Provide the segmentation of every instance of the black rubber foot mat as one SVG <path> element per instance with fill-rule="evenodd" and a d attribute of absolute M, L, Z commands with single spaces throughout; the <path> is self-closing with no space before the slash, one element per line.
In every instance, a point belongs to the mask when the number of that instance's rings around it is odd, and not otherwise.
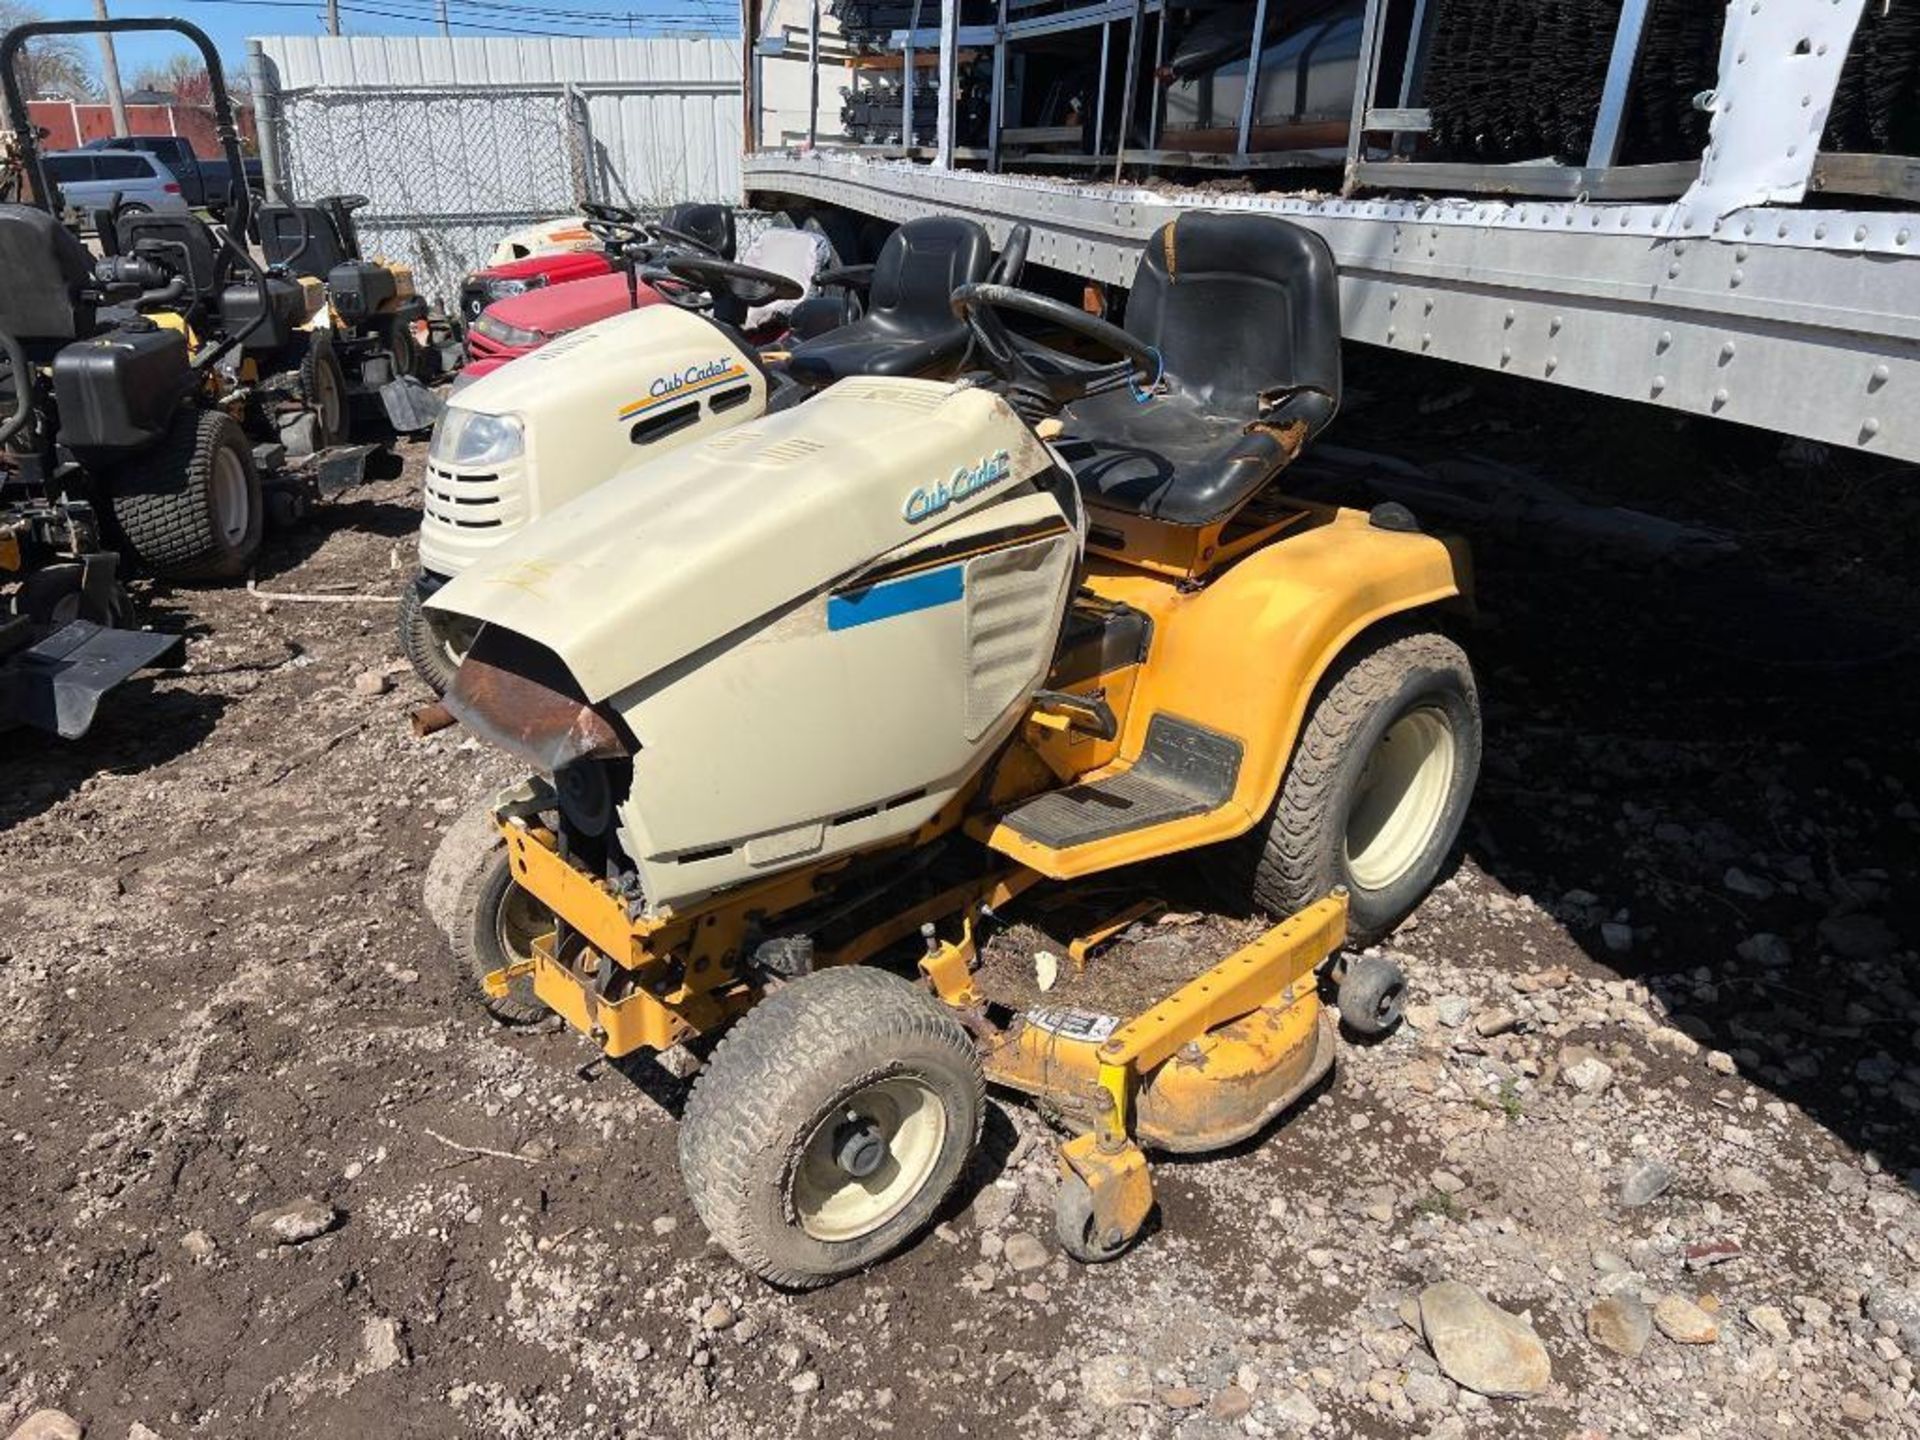
<path fill-rule="evenodd" d="M 1129 771 L 1100 782 L 1076 785 L 1037 797 L 1007 813 L 1003 821 L 1016 833 L 1036 844 L 1062 850 L 1204 813 L 1225 803 L 1234 791 L 1243 747 L 1238 740 L 1163 714 L 1153 716 L 1142 757 Z"/>

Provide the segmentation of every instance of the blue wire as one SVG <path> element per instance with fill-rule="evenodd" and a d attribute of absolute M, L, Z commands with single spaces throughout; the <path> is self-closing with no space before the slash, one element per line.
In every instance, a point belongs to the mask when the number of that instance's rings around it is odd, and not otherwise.
<path fill-rule="evenodd" d="M 1130 387 L 1136 404 L 1146 404 L 1155 398 L 1154 390 L 1164 376 L 1164 360 L 1157 347 L 1148 347 L 1155 364 L 1155 372 L 1145 388 L 1130 380 Z"/>

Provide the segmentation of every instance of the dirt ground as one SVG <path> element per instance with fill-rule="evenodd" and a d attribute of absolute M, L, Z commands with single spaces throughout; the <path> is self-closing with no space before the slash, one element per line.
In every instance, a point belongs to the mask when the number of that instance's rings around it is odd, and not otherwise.
<path fill-rule="evenodd" d="M 421 901 L 421 877 L 447 825 L 513 774 L 456 728 L 416 740 L 406 715 L 426 697 L 396 656 L 392 599 L 412 569 L 417 455 L 270 546 L 257 588 L 146 595 L 153 623 L 187 635 L 186 663 L 114 695 L 82 744 L 0 736 L 0 1433 L 42 1405 L 66 1410 L 96 1437 L 1123 1435 L 1133 1436 L 1778 1437 L 1920 1434 L 1912 1377 L 1920 1351 L 1920 1012 L 1915 974 L 1920 688 L 1911 678 L 1920 510 L 1911 473 L 1704 423 L 1378 362 L 1357 362 L 1339 440 L 1415 456 L 1522 460 L 1564 485 L 1726 531 L 1737 554 L 1661 564 L 1505 506 L 1473 519 L 1481 609 L 1467 633 L 1485 693 L 1488 760 L 1458 867 L 1391 944 L 1416 989 L 1408 1023 L 1380 1043 L 1343 1044 L 1335 1076 L 1278 1126 L 1232 1153 L 1158 1165 L 1159 1221 L 1127 1258 L 1093 1270 L 1066 1261 L 1051 1236 L 1049 1131 L 1017 1101 L 996 1101 L 981 1155 L 938 1230 L 872 1273 L 806 1296 L 766 1289 L 709 1245 L 679 1186 L 673 1136 L 683 1084 L 652 1064 L 613 1070 L 564 1030 L 501 1031 L 471 1005 Z M 1405 1317 L 1423 1285 L 1456 1280 L 1528 1320 L 1551 1356 L 1552 1385 L 1531 1400 L 1487 1400 L 1452 1383 Z M 1716 1338 L 1684 1345 L 1659 1332 L 1630 1360 L 1587 1338 L 1588 1308 L 1617 1296 L 1701 1300 Z M 1161 967 L 1245 926 L 1232 916 L 1142 930 Z M 308 1197 L 319 1236 L 281 1245 L 256 1217 Z M 1128 878 L 1134 894 L 1178 896 L 1205 862 Z M 1669 1178 L 1649 1204 L 1623 1204 L 1621 1184 Z"/>

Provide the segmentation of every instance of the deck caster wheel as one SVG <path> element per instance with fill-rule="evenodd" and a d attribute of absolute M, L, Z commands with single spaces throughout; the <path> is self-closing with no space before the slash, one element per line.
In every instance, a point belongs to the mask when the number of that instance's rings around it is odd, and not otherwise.
<path fill-rule="evenodd" d="M 984 1112 L 984 1081 L 972 1039 L 947 1008 L 910 982 L 879 970 L 849 967 L 802 976 L 759 1001 L 723 1038 L 694 1083 L 679 1136 L 680 1165 L 689 1196 L 710 1233 L 742 1266 L 779 1287 L 812 1288 L 866 1268 L 901 1247 L 931 1221 L 978 1143 Z"/>
<path fill-rule="evenodd" d="M 1094 1214 L 1094 1203 L 1091 1188 L 1076 1175 L 1062 1178 L 1055 1191 L 1053 1204 L 1056 1236 L 1067 1253 L 1077 1261 L 1087 1264 L 1103 1263 L 1116 1259 L 1132 1247 L 1138 1235 L 1124 1235 L 1116 1228 L 1102 1230 Z"/>
<path fill-rule="evenodd" d="M 1338 987 L 1337 1002 L 1342 1021 L 1355 1033 L 1367 1037 L 1383 1035 L 1395 1028 L 1402 1020 L 1407 980 L 1399 966 L 1379 956 L 1367 956 L 1349 966 Z"/>

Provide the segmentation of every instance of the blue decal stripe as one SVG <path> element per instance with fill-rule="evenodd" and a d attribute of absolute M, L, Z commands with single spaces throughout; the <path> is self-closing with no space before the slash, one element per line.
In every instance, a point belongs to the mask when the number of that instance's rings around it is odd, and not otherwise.
<path fill-rule="evenodd" d="M 829 631 L 838 631 L 956 602 L 962 598 L 964 590 L 964 565 L 954 565 L 829 597 L 827 610 Z"/>

